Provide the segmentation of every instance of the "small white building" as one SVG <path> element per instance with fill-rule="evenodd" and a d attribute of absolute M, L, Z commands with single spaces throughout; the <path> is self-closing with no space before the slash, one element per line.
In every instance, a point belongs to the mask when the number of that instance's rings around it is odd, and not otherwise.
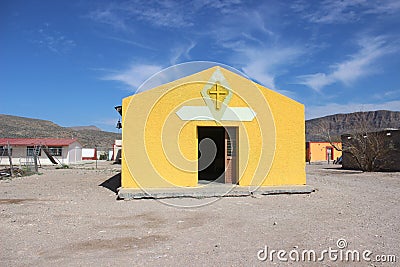
<path fill-rule="evenodd" d="M 97 152 L 96 148 L 83 148 L 82 151 L 82 160 L 96 160 L 97 158 Z"/>
<path fill-rule="evenodd" d="M 82 160 L 82 146 L 77 139 L 57 138 L 0 138 L 0 165 L 9 165 L 8 148 L 9 144 L 11 147 L 11 156 L 14 165 L 23 165 L 32 160 L 34 151 L 36 151 L 38 155 L 39 164 L 44 165 L 50 165 L 54 164 L 45 152 L 47 152 L 58 164 L 70 164 L 78 162 Z"/>
<path fill-rule="evenodd" d="M 114 144 L 113 145 L 113 153 L 112 160 L 119 162 L 121 161 L 122 142 L 122 140 L 115 140 Z"/>

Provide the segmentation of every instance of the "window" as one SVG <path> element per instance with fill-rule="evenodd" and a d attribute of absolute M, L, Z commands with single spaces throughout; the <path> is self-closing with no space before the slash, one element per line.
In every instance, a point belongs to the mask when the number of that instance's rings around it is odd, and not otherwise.
<path fill-rule="evenodd" d="M 62 156 L 62 147 L 48 147 L 49 154 L 52 156 Z"/>
<path fill-rule="evenodd" d="M 228 138 L 227 141 L 227 156 L 236 156 L 236 149 L 235 145 L 236 143 L 236 139 L 232 139 L 232 140 Z"/>
<path fill-rule="evenodd" d="M 233 152 L 233 150 L 232 143 L 230 139 L 228 139 L 227 142 L 227 156 L 232 156 Z"/>
<path fill-rule="evenodd" d="M 0 156 L 8 156 L 8 150 L 7 146 L 0 146 Z M 11 155 L 9 156 L 12 156 L 12 148 L 10 148 Z"/>
<path fill-rule="evenodd" d="M 32 157 L 36 151 L 36 155 L 38 156 L 41 156 L 41 151 L 40 147 L 36 147 L 36 148 L 33 146 L 27 146 L 27 154 L 25 154 L 29 157 Z"/>

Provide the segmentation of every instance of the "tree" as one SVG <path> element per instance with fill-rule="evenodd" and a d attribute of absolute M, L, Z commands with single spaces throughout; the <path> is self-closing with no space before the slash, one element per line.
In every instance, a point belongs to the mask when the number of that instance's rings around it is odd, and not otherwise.
<path fill-rule="evenodd" d="M 342 151 L 343 163 L 343 167 L 348 168 L 371 172 L 383 170 L 390 165 L 392 159 L 388 156 L 394 148 L 390 144 L 391 140 L 386 136 L 390 136 L 384 131 L 378 131 L 369 120 L 368 116 L 369 112 L 358 112 L 360 113 L 355 113 L 354 118 L 349 122 L 348 133 L 341 136 L 342 146 L 340 147 L 335 143 L 339 141 L 338 136 L 332 136 L 332 125 L 328 122 L 322 122 L 319 126 L 319 133 L 321 137 L 332 145 L 337 151 Z"/>
<path fill-rule="evenodd" d="M 390 145 L 387 140 L 385 130 L 380 132 L 369 132 L 357 133 L 343 136 L 343 154 L 345 165 L 351 168 L 354 164 L 349 163 L 354 160 L 359 170 L 370 172 L 375 171 L 379 171 L 383 170 L 390 165 L 391 161 L 390 157 L 386 157 L 390 152 Z"/>
<path fill-rule="evenodd" d="M 316 135 L 320 137 L 323 141 L 328 142 L 329 142 L 332 147 L 336 150 L 338 151 L 342 151 L 342 146 L 337 144 L 341 142 L 340 135 L 336 135 L 332 134 L 332 130 L 333 126 L 331 122 L 324 120 L 320 122 L 317 125 L 318 130 Z"/>

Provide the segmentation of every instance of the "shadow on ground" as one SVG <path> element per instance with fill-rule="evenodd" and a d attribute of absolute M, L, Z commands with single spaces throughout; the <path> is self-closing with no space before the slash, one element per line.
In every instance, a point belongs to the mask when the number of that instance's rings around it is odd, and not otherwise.
<path fill-rule="evenodd" d="M 120 186 L 121 188 L 121 173 L 118 173 L 110 178 L 99 185 L 100 186 L 104 187 L 114 192 L 115 193 L 117 193 L 117 190 Z"/>

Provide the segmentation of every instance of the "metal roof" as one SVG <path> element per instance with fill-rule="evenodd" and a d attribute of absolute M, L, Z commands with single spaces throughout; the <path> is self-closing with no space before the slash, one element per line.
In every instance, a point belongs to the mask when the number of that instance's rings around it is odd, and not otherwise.
<path fill-rule="evenodd" d="M 21 146 L 41 145 L 52 146 L 67 146 L 75 142 L 80 142 L 76 139 L 72 138 L 0 138 L 0 145 L 6 145 L 8 144 L 16 146 L 20 145 Z"/>

